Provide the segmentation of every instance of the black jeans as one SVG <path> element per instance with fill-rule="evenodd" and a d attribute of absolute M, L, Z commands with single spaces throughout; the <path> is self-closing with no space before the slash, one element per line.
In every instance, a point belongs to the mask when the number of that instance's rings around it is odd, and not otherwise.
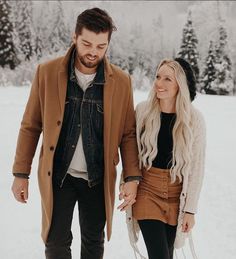
<path fill-rule="evenodd" d="M 140 227 L 148 253 L 149 259 L 173 259 L 174 243 L 176 232 L 177 227 L 166 224 L 158 220 L 138 220 L 138 223 Z"/>
<path fill-rule="evenodd" d="M 71 251 L 72 235 L 71 228 L 74 208 L 77 201 L 78 201 L 79 215 L 79 219 L 81 234 L 81 259 L 102 259 L 104 251 L 104 230 L 106 218 L 105 213 L 104 190 L 103 183 L 96 185 L 92 188 L 88 187 L 88 182 L 84 179 L 72 177 L 72 176 L 68 174 L 61 189 L 54 180 L 53 182 L 53 187 L 54 203 L 52 221 L 48 237 L 46 244 L 45 253 L 47 259 L 71 259 Z"/>

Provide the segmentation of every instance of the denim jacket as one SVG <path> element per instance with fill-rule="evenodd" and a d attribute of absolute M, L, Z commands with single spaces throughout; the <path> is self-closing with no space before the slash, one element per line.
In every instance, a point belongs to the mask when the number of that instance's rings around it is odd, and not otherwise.
<path fill-rule="evenodd" d="M 105 81 L 104 70 L 104 63 L 103 61 L 99 64 L 95 78 L 91 85 L 84 92 L 78 84 L 75 74 L 75 66 L 74 66 L 76 50 L 75 49 L 72 53 L 71 59 L 68 66 L 68 77 L 67 90 L 64 115 L 62 127 L 54 156 L 54 165 L 53 170 L 54 180 L 56 180 L 61 187 L 62 185 L 67 173 L 67 171 L 73 157 L 80 134 L 82 134 L 82 140 L 88 174 L 88 183 L 90 188 L 103 180 L 104 170 L 104 155 L 103 132 L 103 126 L 104 122 L 103 113 L 103 89 Z"/>

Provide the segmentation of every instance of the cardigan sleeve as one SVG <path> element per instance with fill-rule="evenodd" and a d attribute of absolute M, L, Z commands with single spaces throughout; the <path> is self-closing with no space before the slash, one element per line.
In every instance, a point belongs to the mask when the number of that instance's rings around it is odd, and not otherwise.
<path fill-rule="evenodd" d="M 206 128 L 204 119 L 202 115 L 199 111 L 196 110 L 195 117 L 195 123 L 193 123 L 194 130 L 193 132 L 194 138 L 193 142 L 191 167 L 190 169 L 187 188 L 186 198 L 186 202 L 183 211 L 187 211 L 192 213 L 196 213 L 197 211 L 197 207 L 203 180 L 204 176 L 205 159 L 206 139 Z"/>

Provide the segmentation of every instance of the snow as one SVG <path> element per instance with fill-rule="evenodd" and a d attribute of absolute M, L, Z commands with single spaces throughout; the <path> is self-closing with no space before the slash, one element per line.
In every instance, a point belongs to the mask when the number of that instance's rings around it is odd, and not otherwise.
<path fill-rule="evenodd" d="M 193 233 L 195 248 L 200 259 L 236 259 L 236 226 L 235 222 L 236 214 L 236 193 L 235 182 L 236 178 L 234 161 L 236 152 L 236 101 L 235 97 L 217 96 L 208 96 L 199 94 L 194 102 L 195 106 L 203 112 L 207 126 L 207 149 L 205 177 L 199 204 L 199 209 L 196 218 L 196 225 Z M 0 241 L 0 259 L 40 259 L 44 258 L 44 246 L 40 237 L 40 224 L 41 220 L 40 199 L 37 182 L 37 174 L 38 150 L 34 160 L 30 184 L 29 200 L 27 204 L 20 204 L 15 201 L 11 192 L 12 177 L 11 172 L 19 126 L 29 92 L 29 87 L 1 87 L 0 92 L 0 116 L 1 120 L 0 139 L 1 176 L 0 187 Z M 106 242 L 104 259 L 130 259 L 134 258 L 133 252 L 129 244 L 124 214 L 115 209 L 113 235 L 110 242 Z M 79 258 L 80 249 L 78 215 L 76 208 L 73 223 L 73 232 L 74 238 L 72 246 L 73 258 Z M 134 96 L 135 104 L 147 98 L 147 92 L 135 91 Z M 139 245 L 145 255 L 145 248 L 141 237 Z M 179 259 L 183 258 L 181 251 L 177 251 Z M 121 170 L 121 165 L 118 165 L 118 180 Z M 190 259 L 188 246 L 186 252 L 187 259 Z M 116 207 L 119 203 L 117 198 Z"/>

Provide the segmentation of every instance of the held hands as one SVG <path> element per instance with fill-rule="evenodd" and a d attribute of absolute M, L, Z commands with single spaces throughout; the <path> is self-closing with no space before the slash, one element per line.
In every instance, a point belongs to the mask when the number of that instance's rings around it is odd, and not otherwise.
<path fill-rule="evenodd" d="M 21 178 L 17 177 L 16 176 L 13 182 L 11 190 L 12 190 L 14 196 L 17 201 L 23 203 L 27 203 L 28 195 L 28 179 Z"/>
<path fill-rule="evenodd" d="M 182 226 L 182 232 L 187 233 L 192 229 L 195 224 L 195 219 L 194 214 L 184 213 L 184 216 Z"/>
<path fill-rule="evenodd" d="M 121 211 L 122 211 L 126 210 L 136 202 L 135 198 L 136 198 L 138 183 L 137 181 L 128 181 L 130 182 L 123 183 L 120 187 L 119 201 L 120 200 L 124 200 L 123 203 L 120 204 L 117 209 L 118 209 Z"/>

